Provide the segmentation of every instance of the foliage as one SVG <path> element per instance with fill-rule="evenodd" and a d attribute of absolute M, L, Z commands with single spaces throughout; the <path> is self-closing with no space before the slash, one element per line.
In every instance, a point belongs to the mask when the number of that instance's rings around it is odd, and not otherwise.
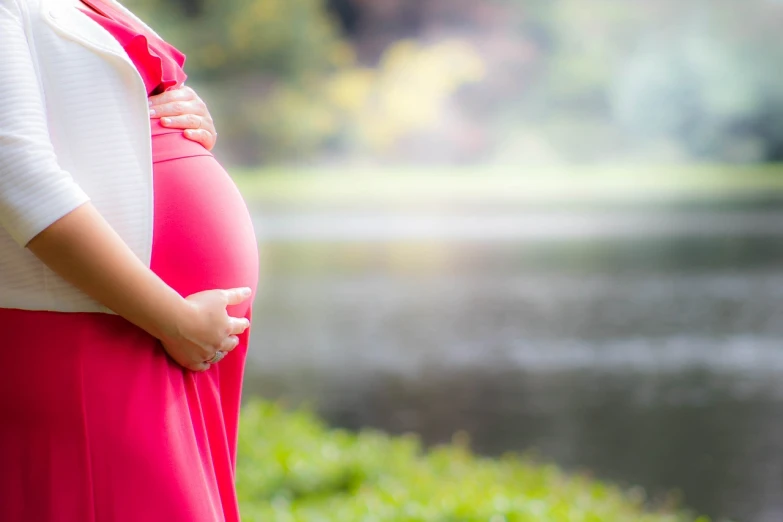
<path fill-rule="evenodd" d="M 287 412 L 271 403 L 253 402 L 244 409 L 241 427 L 237 478 L 243 519 L 248 522 L 372 522 L 392 521 L 423 522 L 604 522 L 627 521 L 650 522 L 692 522 L 695 517 L 672 511 L 651 512 L 643 509 L 643 494 L 638 490 L 626 492 L 583 476 L 569 476 L 551 465 L 540 464 L 511 454 L 498 459 L 480 458 L 469 452 L 465 435 L 456 435 L 453 444 L 423 451 L 420 442 L 413 436 L 393 437 L 367 430 L 356 434 L 341 430 L 329 430 L 308 411 Z M 707 522 L 707 518 L 698 518 L 696 522 Z"/>
<path fill-rule="evenodd" d="M 449 40 L 426 45 L 404 40 L 389 47 L 377 69 L 357 64 L 352 46 L 341 37 L 322 0 L 240 0 L 229 2 L 204 0 L 195 16 L 188 16 L 168 3 L 165 9 L 160 0 L 136 0 L 135 7 L 171 40 L 187 52 L 189 74 L 206 96 L 221 127 L 223 141 L 231 144 L 236 157 L 241 157 L 243 163 L 305 159 L 325 150 L 343 154 L 364 152 L 376 155 L 388 154 L 401 139 L 424 130 L 439 120 L 449 97 L 465 83 L 479 80 L 482 73 L 481 59 L 469 45 L 459 40 Z"/>
<path fill-rule="evenodd" d="M 739 163 L 783 160 L 783 76 L 777 73 L 783 54 L 783 33 L 778 29 L 783 6 L 779 1 L 750 0 L 739 7 L 735 0 L 651 0 L 647 2 L 590 1 L 589 9 L 583 0 L 431 0 L 427 2 L 386 2 L 378 10 L 369 2 L 347 2 L 360 12 L 361 30 L 347 37 L 328 9 L 329 0 L 126 0 L 187 55 L 190 79 L 209 103 L 221 129 L 221 157 L 236 164 L 299 163 L 343 157 L 402 162 L 478 162 L 500 164 L 717 161 Z"/>
<path fill-rule="evenodd" d="M 425 46 L 412 40 L 402 40 L 389 48 L 376 69 L 354 67 L 341 71 L 329 78 L 324 94 L 326 99 L 342 118 L 345 132 L 354 137 L 353 145 L 360 150 L 365 149 L 378 154 L 389 153 L 405 136 L 425 131 L 442 119 L 446 103 L 463 85 L 480 81 L 484 73 L 483 61 L 474 48 L 464 40 L 452 39 Z"/>
<path fill-rule="evenodd" d="M 601 161 L 629 158 L 679 161 L 687 159 L 748 163 L 783 159 L 783 77 L 776 72 L 781 59 L 782 35 L 778 28 L 783 8 L 780 3 L 755 0 L 743 3 L 741 10 L 733 0 L 656 0 L 642 3 L 593 0 L 588 9 L 581 0 L 497 0 L 525 14 L 526 20 L 519 35 L 539 49 L 534 62 L 541 65 L 530 69 L 531 94 L 510 101 L 518 122 L 536 120 L 540 124 L 521 137 L 529 139 L 532 133 L 566 159 Z"/>
<path fill-rule="evenodd" d="M 170 0 L 132 0 L 128 3 L 167 38 L 183 49 L 188 55 L 188 73 L 195 80 L 225 80 L 248 74 L 289 81 L 303 81 L 340 64 L 346 51 L 334 21 L 327 15 L 322 0 L 214 0 L 188 1 L 200 5 L 195 13 L 190 13 Z"/>
<path fill-rule="evenodd" d="M 463 85 L 480 80 L 483 70 L 481 59 L 469 45 L 459 40 L 452 40 L 424 46 L 413 41 L 401 41 L 389 48 L 377 68 L 361 67 L 358 63 L 321 74 L 318 82 L 279 82 L 270 87 L 266 94 L 254 103 L 237 103 L 248 98 L 256 79 L 223 88 L 232 94 L 223 98 L 228 102 L 218 106 L 225 118 L 234 123 L 226 137 L 235 142 L 248 142 L 244 156 L 255 154 L 255 161 L 280 161 L 309 158 L 320 152 L 329 151 L 333 154 L 368 155 L 379 157 L 394 154 L 399 143 L 408 137 L 425 131 L 440 121 L 449 99 Z"/>
<path fill-rule="evenodd" d="M 221 144 L 227 143 L 230 158 L 244 163 L 307 156 L 323 144 L 324 138 L 332 131 L 331 116 L 317 94 L 318 87 L 330 72 L 353 62 L 353 53 L 349 45 L 340 37 L 338 27 L 326 11 L 323 0 L 201 0 L 195 13 L 189 13 L 169 0 L 132 0 L 129 4 L 168 40 L 187 54 L 187 71 L 191 82 L 209 104 L 221 131 Z"/>

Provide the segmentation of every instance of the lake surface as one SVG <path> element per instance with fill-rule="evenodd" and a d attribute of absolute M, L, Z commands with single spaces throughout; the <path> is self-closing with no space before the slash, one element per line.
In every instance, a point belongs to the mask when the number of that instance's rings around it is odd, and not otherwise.
<path fill-rule="evenodd" d="M 489 455 L 534 449 L 541 458 L 627 486 L 641 485 L 653 503 L 665 502 L 674 492 L 695 511 L 740 522 L 781 522 L 783 513 L 783 214 L 766 209 L 760 211 L 618 212 L 559 212 L 393 215 L 370 212 L 280 212 L 256 215 L 264 267 L 260 294 L 256 307 L 246 393 L 312 403 L 332 424 L 352 428 L 370 426 L 396 433 L 414 431 L 428 443 L 447 442 L 457 430 L 469 433 L 475 450 Z"/>

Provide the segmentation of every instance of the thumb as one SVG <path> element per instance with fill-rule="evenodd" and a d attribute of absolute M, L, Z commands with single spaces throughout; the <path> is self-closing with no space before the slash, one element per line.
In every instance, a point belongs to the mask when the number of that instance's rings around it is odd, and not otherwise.
<path fill-rule="evenodd" d="M 227 305 L 236 305 L 241 303 L 245 301 L 250 297 L 252 292 L 250 288 L 245 287 L 241 288 L 237 288 L 225 290 L 223 291 L 227 301 Z"/>

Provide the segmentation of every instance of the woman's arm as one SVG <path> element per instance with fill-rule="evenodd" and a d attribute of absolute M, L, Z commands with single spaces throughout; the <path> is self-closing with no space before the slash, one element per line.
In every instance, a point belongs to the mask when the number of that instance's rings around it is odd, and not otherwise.
<path fill-rule="evenodd" d="M 45 112 L 31 55 L 23 29 L 17 0 L 0 0 L 0 47 L 4 55 L 0 62 L 0 224 L 22 247 L 26 246 L 55 272 L 101 303 L 160 339 L 171 356 L 182 365 L 193 370 L 204 370 L 217 349 L 228 350 L 237 345 L 236 334 L 248 328 L 247 320 L 229 318 L 225 306 L 245 300 L 249 293 L 238 290 L 213 290 L 183 299 L 141 262 L 89 202 L 87 196 L 68 172 L 60 167 L 48 134 Z"/>
<path fill-rule="evenodd" d="M 231 351 L 238 343 L 236 336 L 249 327 L 247 319 L 230 318 L 225 311 L 227 306 L 244 302 L 250 295 L 250 289 L 221 290 L 205 292 L 184 299 L 142 263 L 90 203 L 86 203 L 49 226 L 28 244 L 28 248 L 52 270 L 94 299 L 162 341 L 169 354 L 181 365 L 192 370 L 204 370 L 210 366 L 204 362 L 213 357 L 216 351 Z"/>

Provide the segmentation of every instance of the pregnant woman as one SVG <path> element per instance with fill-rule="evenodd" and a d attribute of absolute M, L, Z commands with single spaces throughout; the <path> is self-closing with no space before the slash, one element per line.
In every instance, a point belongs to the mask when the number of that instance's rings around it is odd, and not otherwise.
<path fill-rule="evenodd" d="M 166 106 L 150 111 L 149 97 L 185 93 L 184 56 L 114 0 L 0 0 L 0 303 L 0 349 L 4 355 L 0 389 L 0 515 L 2 522 L 210 522 L 239 520 L 234 478 L 240 396 L 252 300 L 259 274 L 256 241 L 245 203 L 225 171 L 203 145 L 205 131 L 184 133 L 159 119 Z"/>

